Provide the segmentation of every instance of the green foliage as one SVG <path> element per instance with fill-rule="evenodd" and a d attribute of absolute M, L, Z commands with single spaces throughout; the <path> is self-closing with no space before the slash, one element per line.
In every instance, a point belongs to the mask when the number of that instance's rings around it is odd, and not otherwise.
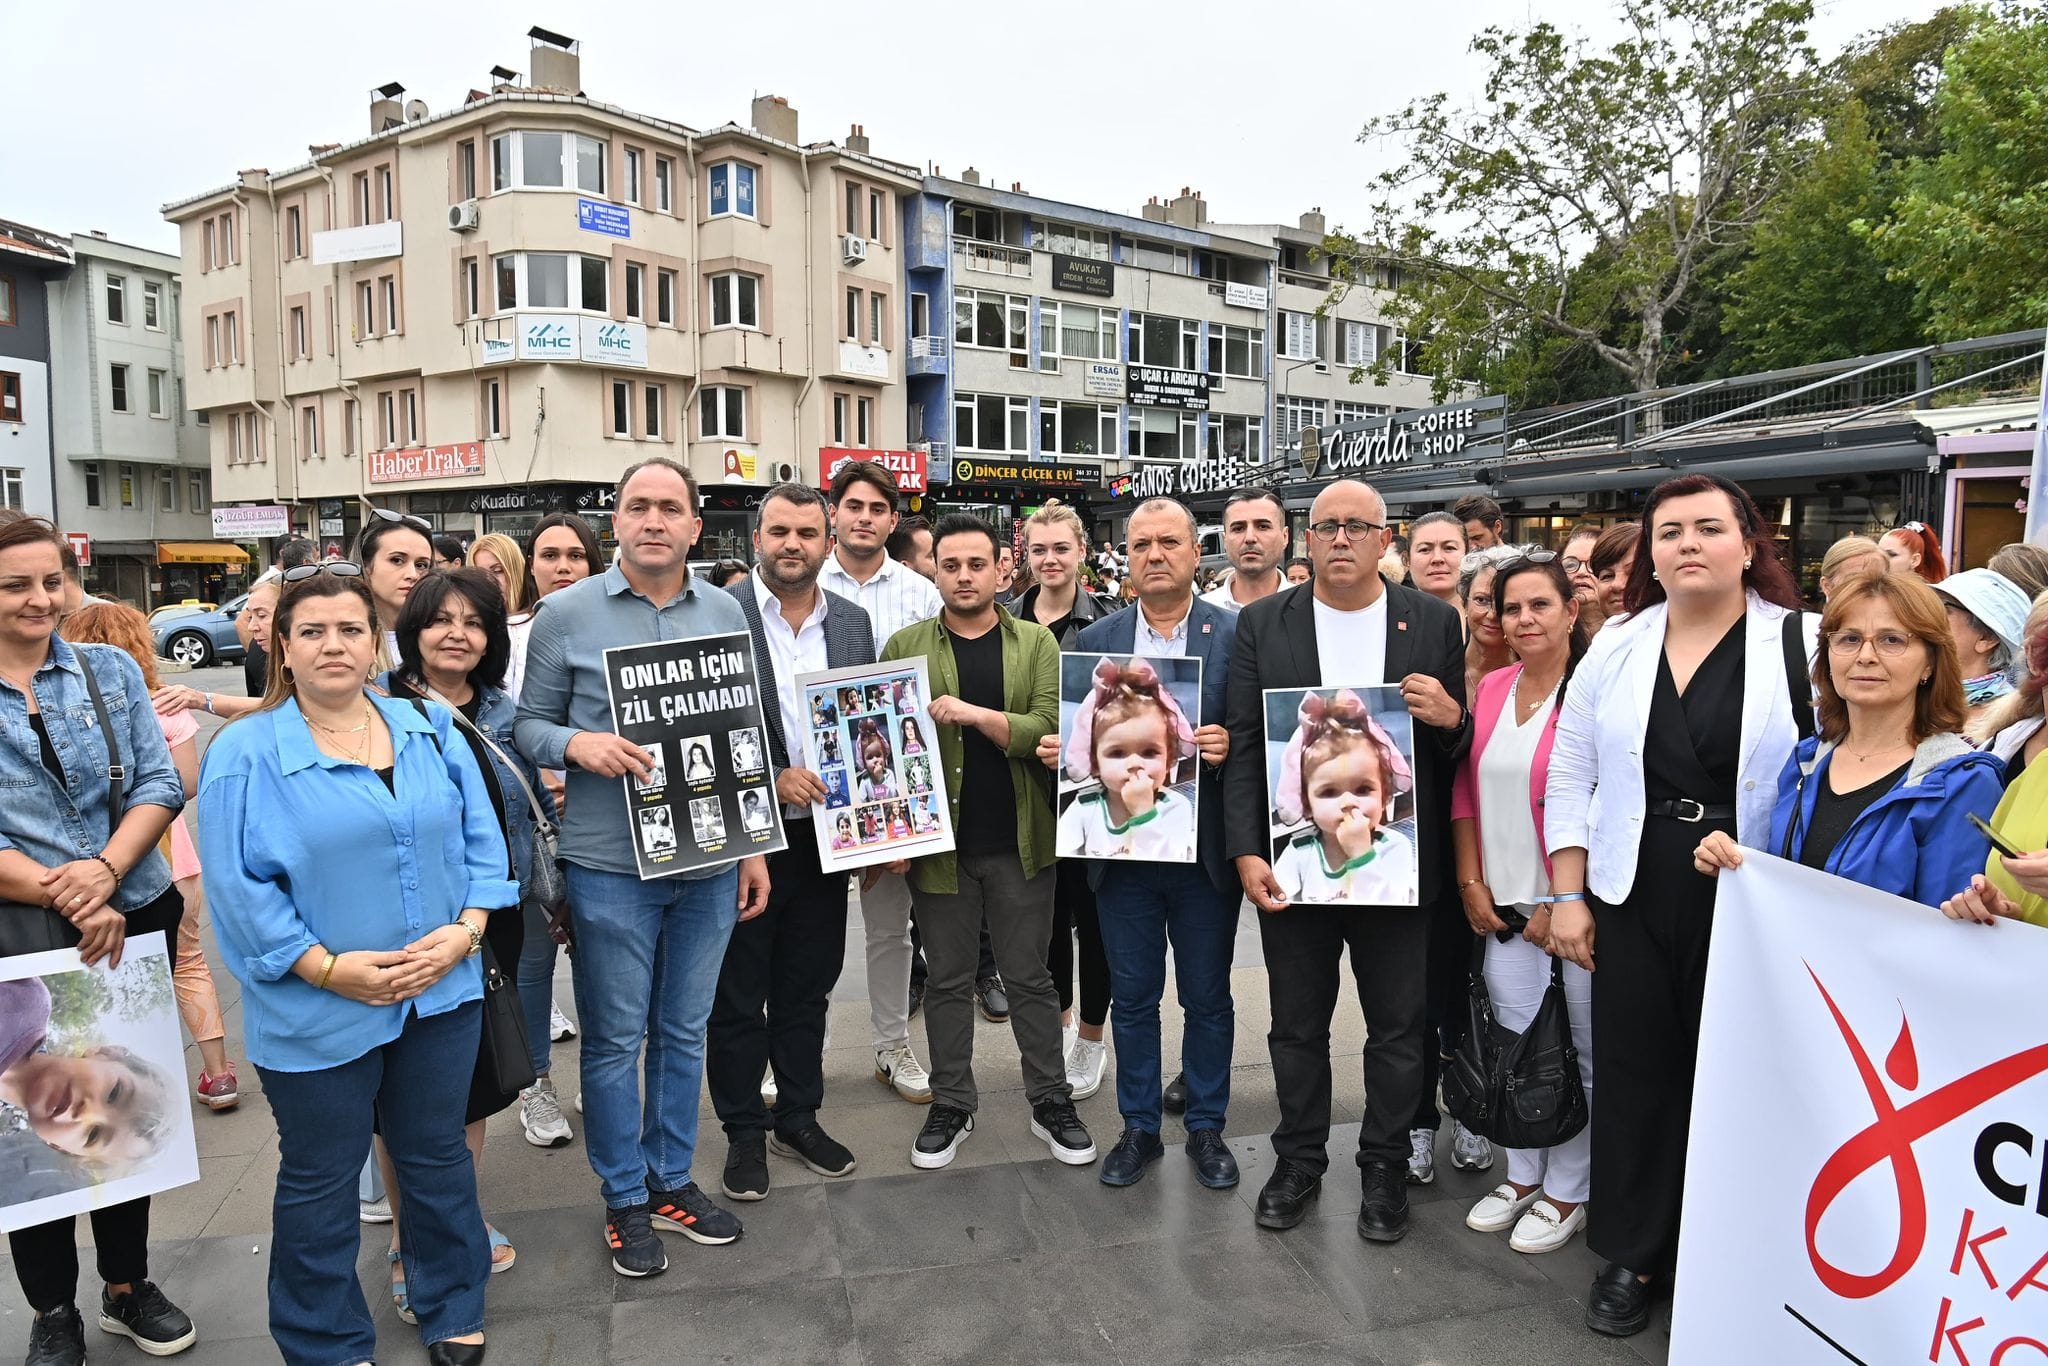
<path fill-rule="evenodd" d="M 76 1051 L 105 1042 L 104 1020 L 116 1019 L 139 1024 L 174 1008 L 175 998 L 167 963 L 163 958 L 130 957 L 113 973 L 101 968 L 52 974 L 42 979 L 51 996 L 50 1043 L 58 1051 Z"/>

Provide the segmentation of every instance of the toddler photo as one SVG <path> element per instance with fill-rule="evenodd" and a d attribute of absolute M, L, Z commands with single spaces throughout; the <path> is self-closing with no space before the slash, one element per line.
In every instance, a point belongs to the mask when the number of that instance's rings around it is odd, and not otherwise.
<path fill-rule="evenodd" d="M 1189 714 L 1199 715 L 1200 659 L 1063 654 L 1061 666 L 1062 764 L 1056 844 L 1058 856 L 1189 863 L 1196 861 L 1198 758 Z"/>
<path fill-rule="evenodd" d="M 1419 903 L 1413 823 L 1415 806 L 1412 725 L 1397 687 L 1270 689 L 1264 694 L 1274 874 L 1288 901 L 1360 905 L 1412 906 Z"/>

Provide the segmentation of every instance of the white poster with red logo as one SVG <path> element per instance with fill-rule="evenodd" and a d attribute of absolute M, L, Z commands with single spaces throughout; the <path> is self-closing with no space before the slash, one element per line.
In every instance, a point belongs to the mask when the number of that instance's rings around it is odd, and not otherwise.
<path fill-rule="evenodd" d="M 1721 875 L 1697 1072 L 1670 1361 L 1676 1366 L 1733 1363 L 1933 1363 L 1937 1366 L 2035 1366 L 2048 1360 L 2048 929 L 2010 920 L 1984 927 L 1751 851 L 1742 869 Z"/>

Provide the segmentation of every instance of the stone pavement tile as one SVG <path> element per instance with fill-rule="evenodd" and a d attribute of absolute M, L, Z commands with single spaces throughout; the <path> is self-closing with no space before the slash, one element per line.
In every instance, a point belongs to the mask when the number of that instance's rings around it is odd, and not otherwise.
<path fill-rule="evenodd" d="M 612 1296 L 620 1301 L 669 1297 L 694 1298 L 700 1289 L 734 1289 L 798 1279 L 836 1279 L 843 1271 L 824 1189 L 809 1187 L 781 1192 L 760 1203 L 731 1205 L 742 1219 L 746 1232 L 734 1243 L 716 1246 L 699 1245 L 682 1235 L 657 1230 L 669 1257 L 669 1270 L 661 1276 L 636 1280 L 614 1276 L 592 1233 L 591 1259 L 613 1282 Z"/>
<path fill-rule="evenodd" d="M 1359 1340 L 1364 1350 L 1391 1366 L 1427 1363 L 1455 1363 L 1459 1366 L 1528 1366 L 1532 1363 L 1570 1363 L 1574 1366 L 1641 1366 L 1642 1359 L 1623 1342 L 1592 1333 L 1584 1327 L 1581 1306 L 1561 1299 L 1496 1310 L 1490 1313 L 1409 1325 L 1368 1334 Z"/>
<path fill-rule="evenodd" d="M 1016 1168 L 1008 1165 L 964 1169 L 956 1165 L 947 1169 L 828 1186 L 825 1193 L 837 1238 L 838 1256 L 849 1274 L 865 1275 L 991 1261 L 1030 1255 L 1041 1247 L 1033 1225 L 1033 1200 Z"/>
<path fill-rule="evenodd" d="M 193 1108 L 198 1153 L 203 1158 L 254 1154 L 275 1145 L 276 1131 L 273 1117 L 254 1067 L 244 1062 L 237 1073 L 242 1102 L 233 1110 L 214 1112 L 195 1102 Z M 192 1076 L 195 1084 L 198 1073 L 197 1052 L 189 1049 Z"/>
<path fill-rule="evenodd" d="M 519 1252 L 512 1269 L 491 1277 L 487 1291 L 487 1315 L 492 1326 L 556 1312 L 564 1307 L 606 1305 L 614 1299 L 616 1277 L 603 1238 L 602 1211 L 594 1197 L 587 1205 L 506 1213 L 497 1223 Z M 383 1257 L 389 1241 L 383 1230 L 365 1232 L 365 1275 L 388 1276 Z"/>
<path fill-rule="evenodd" d="M 244 1173 L 257 1164 L 253 1154 L 199 1157 L 199 1181 L 156 1194 L 151 1201 L 150 1224 L 152 1237 L 186 1237 L 200 1235 L 241 1182 Z M 90 1238 L 90 1220 L 81 1220 L 79 1226 L 81 1246 Z M 264 1182 L 264 1171 L 257 1171 L 256 1180 Z"/>
<path fill-rule="evenodd" d="M 205 1340 L 268 1337 L 268 1301 L 267 1288 L 269 1236 L 259 1238 L 234 1237 L 194 1240 L 188 1253 L 159 1282 L 167 1295 L 191 1316 Z"/>
<path fill-rule="evenodd" d="M 747 1366 L 860 1366 L 862 1355 L 854 1341 L 854 1321 L 843 1284 L 837 1280 L 788 1281 L 739 1288 L 692 1292 L 665 1300 L 648 1299 L 616 1304 L 612 1309 L 609 1353 L 600 1359 L 615 1366 L 695 1366 L 699 1363 L 743 1363 Z M 515 1349 L 509 1360 L 523 1363 L 532 1359 Z"/>
<path fill-rule="evenodd" d="M 1249 1212 L 1232 1192 L 1207 1190 L 1195 1180 L 1190 1162 L 1175 1143 L 1161 1160 L 1149 1166 L 1143 1179 L 1132 1187 L 1114 1188 L 1101 1184 L 1098 1162 L 1079 1172 L 1049 1159 L 1018 1165 L 1018 1172 L 1033 1200 L 1032 1222 L 1046 1248 L 1068 1249 L 1167 1239 L 1193 1246 L 1212 1232 L 1249 1225 Z"/>
<path fill-rule="evenodd" d="M 1336 1191 L 1325 1191 L 1324 1210 L 1342 1210 L 1350 1217 L 1311 1219 L 1277 1239 L 1348 1319 L 1351 1331 L 1364 1332 L 1451 1317 L 1481 1314 L 1505 1307 L 1565 1298 L 1562 1290 L 1498 1237 L 1476 1233 L 1463 1226 L 1463 1209 L 1444 1203 L 1411 1207 L 1409 1233 L 1399 1244 L 1369 1244 L 1355 1233 L 1357 1199 L 1335 1200 Z"/>
<path fill-rule="evenodd" d="M 247 1161 L 232 1187 L 215 1193 L 223 1197 L 203 1226 L 184 1231 L 206 1238 L 223 1237 L 267 1236 L 272 1225 L 273 1202 L 280 1159 L 274 1135 L 272 1141 Z M 153 1218 L 152 1229 L 153 1235 L 159 1226 Z M 165 1226 L 164 1232 L 176 1232 Z"/>
<path fill-rule="evenodd" d="M 1113 1366 L 1121 1360 L 1108 1338 L 1106 1326 L 1080 1304 L 1071 1264 L 1064 1253 L 1050 1252 L 984 1263 L 927 1269 L 908 1274 L 853 1277 L 844 1283 L 853 1311 L 864 1366 L 929 1366 L 933 1363 L 973 1362 L 978 1366 Z"/>
<path fill-rule="evenodd" d="M 1385 1362 L 1367 1352 L 1356 1338 L 1274 1347 L 1260 1347 L 1211 1359 L 1208 1366 L 1393 1366 L 1392 1362 Z"/>
<path fill-rule="evenodd" d="M 829 1085 L 825 1108 L 819 1112 L 820 1121 L 831 1135 L 853 1152 L 859 1165 L 849 1178 L 822 1178 L 793 1160 L 769 1154 L 771 1189 L 812 1185 L 835 1186 L 871 1178 L 921 1175 L 908 1159 L 914 1140 L 929 1114 L 929 1106 L 909 1104 L 870 1080 L 859 1094 L 873 1093 L 872 1103 L 841 1106 Z M 699 1182 L 716 1194 L 727 1148 L 723 1132 L 709 1127 L 701 1132 L 695 1167 Z M 960 1148 L 950 1170 L 999 1164 L 1011 1160 L 1001 1141 L 980 1127 Z"/>

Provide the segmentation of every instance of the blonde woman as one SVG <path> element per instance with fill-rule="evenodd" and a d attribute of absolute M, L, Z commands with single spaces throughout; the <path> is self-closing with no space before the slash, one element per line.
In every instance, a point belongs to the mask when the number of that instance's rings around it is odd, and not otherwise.
<path fill-rule="evenodd" d="M 1837 586 L 1847 582 L 1849 578 L 1864 572 L 1887 572 L 1891 564 L 1877 541 L 1861 536 L 1848 536 L 1835 541 L 1825 553 L 1821 562 L 1818 584 L 1824 600 L 1831 600 Z"/>
<path fill-rule="evenodd" d="M 498 586 L 506 608 L 512 651 L 503 689 L 516 704 L 523 672 L 528 634 L 532 623 L 532 603 L 526 599 L 529 580 L 524 553 L 510 536 L 494 532 L 479 536 L 468 551 L 468 564 L 486 573 Z"/>

